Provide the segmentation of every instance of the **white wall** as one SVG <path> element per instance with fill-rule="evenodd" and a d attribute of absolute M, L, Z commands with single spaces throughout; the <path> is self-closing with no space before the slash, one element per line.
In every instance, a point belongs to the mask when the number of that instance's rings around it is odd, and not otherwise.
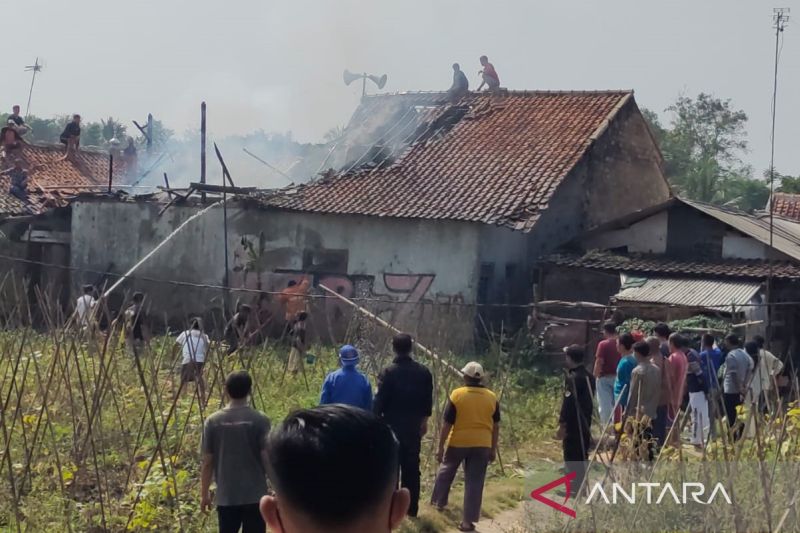
<path fill-rule="evenodd" d="M 582 244 L 586 250 L 599 249 L 603 250 L 627 246 L 630 253 L 665 254 L 667 246 L 668 212 L 665 210 L 640 221 L 627 228 L 612 230 L 591 236 L 585 239 Z"/>
<path fill-rule="evenodd" d="M 768 247 L 762 243 L 750 237 L 733 232 L 727 232 L 723 238 L 722 254 L 723 258 L 754 259 L 766 259 Z"/>

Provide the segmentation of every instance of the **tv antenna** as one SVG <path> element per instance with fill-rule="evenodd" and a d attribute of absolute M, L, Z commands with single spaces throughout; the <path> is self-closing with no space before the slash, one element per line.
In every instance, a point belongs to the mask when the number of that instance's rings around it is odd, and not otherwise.
<path fill-rule="evenodd" d="M 28 118 L 30 109 L 32 94 L 37 73 L 43 70 L 43 64 L 39 63 L 38 57 L 36 57 L 34 64 L 26 66 L 24 70 L 27 72 L 32 72 L 32 78 L 29 92 L 29 96 L 26 108 L 26 119 Z"/>
<path fill-rule="evenodd" d="M 774 186 L 775 170 L 774 166 L 776 114 L 779 62 L 782 45 L 782 35 L 789 21 L 790 8 L 773 8 L 773 26 L 775 30 L 775 46 L 771 126 L 771 149 L 769 173 L 770 200 L 769 205 L 769 247 L 773 249 L 774 227 L 774 211 L 775 207 L 774 196 Z M 767 342 L 771 342 L 772 333 L 771 320 L 772 316 L 771 299 L 773 280 L 773 265 L 774 261 L 770 259 L 768 263 L 769 268 L 766 292 L 768 326 L 766 330 Z"/>
<path fill-rule="evenodd" d="M 387 75 L 385 74 L 381 76 L 366 74 L 368 73 L 359 74 L 353 73 L 345 69 L 343 73 L 344 84 L 349 86 L 355 80 L 362 79 L 362 99 L 366 94 L 366 80 L 369 79 L 381 90 L 385 85 L 387 80 Z"/>

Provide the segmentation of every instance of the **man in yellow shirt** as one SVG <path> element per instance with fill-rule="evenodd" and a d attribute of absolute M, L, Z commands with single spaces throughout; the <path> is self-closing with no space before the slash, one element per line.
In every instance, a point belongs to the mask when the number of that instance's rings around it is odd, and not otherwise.
<path fill-rule="evenodd" d="M 476 362 L 470 362 L 461 371 L 464 377 L 465 386 L 454 390 L 450 395 L 444 414 L 437 455 L 437 459 L 440 464 L 432 494 L 432 504 L 440 509 L 446 507 L 451 486 L 460 464 L 464 462 L 465 487 L 464 494 L 463 517 L 458 529 L 462 531 L 474 531 L 481 512 L 482 495 L 488 463 L 495 460 L 497 451 L 499 433 L 500 407 L 496 395 L 482 384 L 485 374 L 481 365 Z"/>

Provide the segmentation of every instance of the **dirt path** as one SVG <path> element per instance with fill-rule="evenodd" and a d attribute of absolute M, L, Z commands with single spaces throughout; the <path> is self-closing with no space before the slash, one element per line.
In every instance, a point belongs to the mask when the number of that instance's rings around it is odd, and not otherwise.
<path fill-rule="evenodd" d="M 524 526 L 526 509 L 526 505 L 523 501 L 517 507 L 504 511 L 492 519 L 482 519 L 477 525 L 476 533 L 521 533 L 525 531 Z M 454 528 L 447 533 L 458 533 L 458 529 Z"/>

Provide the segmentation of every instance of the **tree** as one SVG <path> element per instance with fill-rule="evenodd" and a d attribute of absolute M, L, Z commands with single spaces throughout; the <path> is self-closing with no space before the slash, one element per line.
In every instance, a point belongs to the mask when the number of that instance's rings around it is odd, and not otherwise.
<path fill-rule="evenodd" d="M 110 117 L 106 120 L 101 119 L 102 131 L 102 137 L 107 143 L 115 137 L 121 144 L 125 138 L 126 132 L 126 126 L 112 117 Z"/>
<path fill-rule="evenodd" d="M 750 179 L 753 170 L 742 162 L 741 156 L 747 149 L 746 132 L 747 116 L 744 111 L 735 109 L 729 100 L 723 100 L 701 92 L 696 98 L 681 96 L 666 111 L 671 114 L 670 126 L 666 129 L 660 122 L 657 115 L 649 110 L 643 110 L 643 114 L 661 147 L 665 162 L 665 171 L 670 181 L 679 194 L 695 200 L 717 203 L 732 203 L 744 209 L 752 209 L 764 195 L 764 182 Z"/>
<path fill-rule="evenodd" d="M 774 178 L 776 187 L 776 192 L 779 192 L 795 194 L 800 194 L 800 176 L 796 177 L 782 174 L 776 170 L 774 174 Z M 769 181 L 769 170 L 764 170 L 764 178 Z"/>

